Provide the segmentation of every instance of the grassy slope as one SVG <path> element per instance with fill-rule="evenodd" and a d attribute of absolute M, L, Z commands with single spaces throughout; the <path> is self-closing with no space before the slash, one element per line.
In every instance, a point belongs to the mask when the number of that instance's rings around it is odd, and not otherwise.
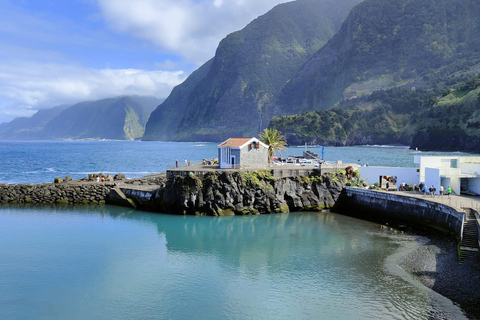
<path fill-rule="evenodd" d="M 383 86 L 390 87 L 403 84 L 409 81 L 427 79 L 433 71 L 449 65 L 474 64 L 474 60 L 479 58 L 480 46 L 480 22 L 480 2 L 472 0 L 367 0 L 354 8 L 336 36 L 309 60 L 283 89 L 275 101 L 285 114 L 325 109 L 331 107 L 345 96 L 351 96 L 352 86 L 363 83 L 370 84 L 366 89 L 375 90 Z"/>

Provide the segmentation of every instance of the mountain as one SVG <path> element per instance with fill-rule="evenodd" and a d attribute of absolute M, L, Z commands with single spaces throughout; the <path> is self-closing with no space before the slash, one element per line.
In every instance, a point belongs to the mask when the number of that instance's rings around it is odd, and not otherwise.
<path fill-rule="evenodd" d="M 51 120 L 60 114 L 64 110 L 70 106 L 66 105 L 62 105 L 49 109 L 45 109 L 37 111 L 32 117 L 22 117 L 16 118 L 10 122 L 0 124 L 0 139 L 12 139 L 17 140 L 30 139 L 43 130 L 43 127 Z"/>
<path fill-rule="evenodd" d="M 462 151 L 480 153 L 480 64 L 469 69 L 447 76 L 445 81 L 437 81 L 435 86 L 430 85 L 422 89 L 404 88 L 394 88 L 386 90 L 378 90 L 368 95 L 353 99 L 344 100 L 331 109 L 314 111 L 301 114 L 275 117 L 271 121 L 270 126 L 283 132 L 289 144 L 296 145 L 310 144 L 331 145 L 397 144 L 410 145 L 412 149 L 429 150 Z"/>
<path fill-rule="evenodd" d="M 127 96 L 137 103 L 141 106 L 150 114 L 166 99 L 162 98 L 158 98 L 153 96 L 140 96 L 137 95 L 133 96 Z"/>
<path fill-rule="evenodd" d="M 315 110 L 322 110 L 330 108 L 340 100 L 361 94 L 367 94 L 380 89 L 417 81 L 417 86 L 424 86 L 435 71 L 443 69 L 452 73 L 468 65 L 473 66 L 480 57 L 480 2 L 473 0 L 366 0 L 353 9 L 337 34 L 305 63 L 285 86 L 275 100 L 275 107 L 283 114 L 291 114 Z"/>
<path fill-rule="evenodd" d="M 411 146 L 418 149 L 423 150 L 467 151 L 468 152 L 480 153 L 480 76 L 471 78 L 456 88 L 451 89 L 444 92 L 442 97 L 436 101 L 432 106 L 421 111 L 416 117 L 412 117 L 410 124 L 414 131 Z"/>
<path fill-rule="evenodd" d="M 138 103 L 131 98 L 127 97 L 121 97 L 78 103 L 65 110 L 45 125 L 42 137 L 46 139 L 108 139 L 131 140 L 142 137 L 144 132 L 144 126 L 148 119 L 148 112 Z"/>
<path fill-rule="evenodd" d="M 45 110 L 40 110 L 30 118 L 18 118 L 8 123 L 0 125 L 0 138 L 21 140 L 26 139 L 108 139 L 131 140 L 140 138 L 144 135 L 145 125 L 152 110 L 163 101 L 153 97 L 131 96 L 119 97 L 78 103 L 72 106 L 63 106 Z"/>
<path fill-rule="evenodd" d="M 147 124 L 143 140 L 172 140 L 181 141 L 202 140 L 219 141 L 232 136 L 250 136 L 258 134 L 261 128 L 266 126 L 276 111 L 268 107 L 278 92 L 303 64 L 329 40 L 341 26 L 349 10 L 361 0 L 298 0 L 279 5 L 264 15 L 257 18 L 240 31 L 232 33 L 220 42 L 215 57 L 196 70 L 186 81 L 175 88 L 170 95 L 152 114 Z"/>

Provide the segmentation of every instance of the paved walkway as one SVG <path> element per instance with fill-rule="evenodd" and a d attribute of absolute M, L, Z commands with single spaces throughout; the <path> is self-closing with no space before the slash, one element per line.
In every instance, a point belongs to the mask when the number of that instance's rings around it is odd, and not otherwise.
<path fill-rule="evenodd" d="M 475 196 L 451 195 L 450 198 L 445 195 L 441 197 L 437 195 L 434 197 L 428 196 L 424 196 L 418 192 L 396 191 L 388 191 L 396 194 L 408 196 L 426 200 L 444 204 L 453 207 L 459 211 L 464 211 L 462 208 L 466 207 L 471 208 L 480 213 L 480 196 Z"/>

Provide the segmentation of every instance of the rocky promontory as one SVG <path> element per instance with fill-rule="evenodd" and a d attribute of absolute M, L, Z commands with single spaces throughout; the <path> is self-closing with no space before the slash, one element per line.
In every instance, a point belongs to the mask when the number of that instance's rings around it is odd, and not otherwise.
<path fill-rule="evenodd" d="M 187 176 L 173 175 L 167 179 L 162 175 L 133 179 L 116 179 L 99 180 L 95 174 L 86 179 L 74 181 L 63 181 L 56 179 L 57 183 L 30 185 L 0 185 L 0 203 L 59 204 L 98 204 L 118 204 L 161 213 L 189 215 L 241 215 L 277 213 L 295 211 L 319 211 L 330 208 L 334 205 L 344 187 L 358 181 L 355 172 L 342 170 L 323 174 L 314 173 L 304 176 L 298 176 L 275 178 L 270 170 L 261 170 L 257 171 L 210 171 L 199 177 L 190 172 Z"/>
<path fill-rule="evenodd" d="M 191 174 L 184 176 L 174 176 L 169 178 L 163 187 L 153 192 L 136 191 L 131 189 L 121 188 L 129 198 L 140 200 L 136 202 L 143 208 L 154 211 L 174 214 L 219 215 L 239 215 L 276 213 L 294 211 L 319 211 L 332 207 L 338 198 L 344 186 L 350 181 L 345 171 L 320 175 L 299 176 L 282 178 L 274 178 L 270 170 L 261 170 L 252 172 L 237 171 L 231 172 L 208 172 L 201 178 Z"/>

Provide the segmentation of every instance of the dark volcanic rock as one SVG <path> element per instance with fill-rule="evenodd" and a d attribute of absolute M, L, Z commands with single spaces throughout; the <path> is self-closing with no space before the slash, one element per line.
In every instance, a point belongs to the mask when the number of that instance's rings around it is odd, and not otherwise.
<path fill-rule="evenodd" d="M 159 189 L 152 199 L 152 206 L 155 211 L 177 214 L 236 215 L 275 213 L 294 211 L 319 211 L 333 206 L 346 182 L 346 177 L 341 174 L 326 174 L 322 176 L 300 177 L 283 178 L 275 179 L 269 173 L 261 172 L 246 173 L 242 172 L 229 173 L 225 172 L 219 174 L 211 171 L 202 179 L 192 175 L 186 177 L 176 176 L 168 179 L 164 188 Z"/>

